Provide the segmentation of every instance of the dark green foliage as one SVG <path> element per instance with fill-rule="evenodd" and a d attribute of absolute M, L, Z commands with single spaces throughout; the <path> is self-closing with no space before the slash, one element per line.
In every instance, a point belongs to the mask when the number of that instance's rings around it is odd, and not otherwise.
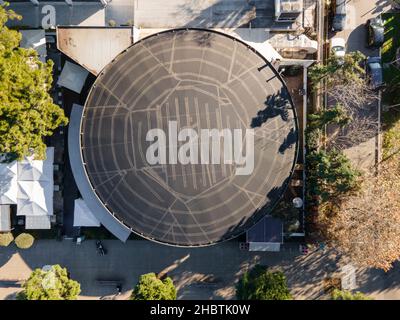
<path fill-rule="evenodd" d="M 290 203 L 284 200 L 282 200 L 274 209 L 272 213 L 272 216 L 276 218 L 281 219 L 284 225 L 284 232 L 292 233 L 297 231 L 299 226 L 299 216 L 300 212 L 299 209 L 295 208 L 292 203 Z"/>
<path fill-rule="evenodd" d="M 18 48 L 21 36 L 17 31 L 8 29 L 5 24 L 8 19 L 19 17 L 14 13 L 0 6 L 0 153 L 10 153 L 9 160 L 22 158 L 33 153 L 37 159 L 44 159 L 46 147 L 43 141 L 44 136 L 50 136 L 57 127 L 67 124 L 68 120 L 60 107 L 54 104 L 49 92 L 52 82 L 52 72 L 53 64 L 51 60 L 44 64 L 39 60 L 36 50 L 30 49 Z"/>
<path fill-rule="evenodd" d="M 162 280 L 158 278 L 155 273 L 149 273 L 141 276 L 139 280 L 132 293 L 131 300 L 176 300 L 176 289 L 173 284 L 172 279 L 168 277 Z"/>
<path fill-rule="evenodd" d="M 286 278 L 282 272 L 278 271 L 275 272 L 269 271 L 264 267 L 260 265 L 256 265 L 250 272 L 246 272 L 239 281 L 236 287 L 236 295 L 239 300 L 291 300 L 292 297 L 288 288 Z"/>
<path fill-rule="evenodd" d="M 311 81 L 314 86 L 317 86 L 322 80 L 326 81 L 327 86 L 333 86 L 339 83 L 342 84 L 350 83 L 356 81 L 356 82 L 365 81 L 361 78 L 365 72 L 363 68 L 360 66 L 361 62 L 366 58 L 361 52 L 357 51 L 346 54 L 344 58 L 339 58 L 334 55 L 330 55 L 330 56 L 325 64 L 318 63 L 309 68 L 309 72 L 308 74 Z"/>
<path fill-rule="evenodd" d="M 349 116 L 347 111 L 339 103 L 333 107 L 325 110 L 322 110 L 318 112 L 313 114 L 309 114 L 308 119 L 309 117 L 308 130 L 321 129 L 326 125 L 331 124 L 335 124 L 342 127 L 350 123 L 352 120 L 351 116 Z"/>
<path fill-rule="evenodd" d="M 327 151 L 323 150 L 310 152 L 307 156 L 308 172 L 308 194 L 320 196 L 322 201 L 326 201 L 330 198 L 358 189 L 359 183 L 360 172 L 352 167 L 350 160 L 340 151 L 333 149 L 334 150 Z"/>
<path fill-rule="evenodd" d="M 373 300 L 372 298 L 360 292 L 351 293 L 350 291 L 334 289 L 332 293 L 332 300 Z"/>

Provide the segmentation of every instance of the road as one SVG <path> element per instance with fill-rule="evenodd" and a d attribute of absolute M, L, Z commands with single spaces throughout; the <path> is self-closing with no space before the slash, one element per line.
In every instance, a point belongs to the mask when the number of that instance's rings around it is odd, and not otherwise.
<path fill-rule="evenodd" d="M 366 48 L 366 31 L 365 24 L 367 20 L 380 14 L 390 9 L 390 0 L 349 0 L 348 4 L 346 26 L 344 30 L 335 34 L 330 33 L 328 37 L 340 37 L 345 39 L 347 44 L 347 52 L 360 51 L 366 56 L 379 56 L 379 49 Z M 375 132 L 365 137 L 364 141 L 344 150 L 345 154 L 351 159 L 354 165 L 360 169 L 369 170 L 376 165 L 380 158 L 380 137 L 379 133 L 380 111 L 380 101 L 377 100 L 368 105 L 361 111 L 357 117 L 364 118 L 368 118 L 377 123 Z"/>

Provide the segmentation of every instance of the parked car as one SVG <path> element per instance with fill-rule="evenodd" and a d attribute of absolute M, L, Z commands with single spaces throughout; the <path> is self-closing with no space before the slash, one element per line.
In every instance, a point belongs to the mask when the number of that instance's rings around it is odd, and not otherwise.
<path fill-rule="evenodd" d="M 331 38 L 330 43 L 330 48 L 334 55 L 339 58 L 343 58 L 345 56 L 346 46 L 346 42 L 343 38 L 337 37 L 333 37 L 335 38 Z"/>
<path fill-rule="evenodd" d="M 334 16 L 332 26 L 332 30 L 335 31 L 342 31 L 345 29 L 347 12 L 347 0 L 336 0 L 334 8 Z"/>
<path fill-rule="evenodd" d="M 366 24 L 367 28 L 367 45 L 370 47 L 380 47 L 383 45 L 384 41 L 384 24 L 383 20 L 379 17 L 375 17 L 377 18 L 368 19 Z"/>
<path fill-rule="evenodd" d="M 370 87 L 375 90 L 381 89 L 384 85 L 383 78 L 383 71 L 380 57 L 368 57 L 366 61 L 365 68 L 366 66 L 366 74 L 367 74 Z"/>

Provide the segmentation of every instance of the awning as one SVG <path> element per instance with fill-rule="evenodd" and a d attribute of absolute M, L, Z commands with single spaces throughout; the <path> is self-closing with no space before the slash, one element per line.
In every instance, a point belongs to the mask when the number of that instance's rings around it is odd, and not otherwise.
<path fill-rule="evenodd" d="M 11 163 L 0 163 L 0 204 L 4 205 L 7 204 L 17 204 L 17 165 L 16 161 Z"/>
<path fill-rule="evenodd" d="M 10 205 L 0 205 L 0 231 L 2 232 L 6 232 L 11 230 L 10 208 Z"/>
<path fill-rule="evenodd" d="M 51 216 L 26 216 L 25 219 L 25 229 L 32 230 L 36 230 L 34 229 L 40 230 L 47 229 L 51 229 Z"/>
<path fill-rule="evenodd" d="M 54 189 L 53 184 L 47 181 L 18 181 L 18 188 L 17 211 L 17 215 L 34 216 L 44 216 L 53 214 L 53 195 Z"/>
<path fill-rule="evenodd" d="M 75 201 L 74 214 L 74 223 L 73 225 L 77 227 L 99 227 L 100 223 L 89 209 L 83 199 L 76 199 Z"/>
<path fill-rule="evenodd" d="M 87 77 L 89 73 L 87 70 L 76 64 L 66 61 L 62 71 L 59 77 L 57 84 L 75 92 L 80 94 L 85 83 Z"/>
<path fill-rule="evenodd" d="M 54 151 L 54 147 L 48 147 L 46 151 L 46 160 L 36 160 L 32 157 L 28 157 L 23 160 L 18 162 L 18 181 L 46 181 L 53 182 L 53 173 Z"/>

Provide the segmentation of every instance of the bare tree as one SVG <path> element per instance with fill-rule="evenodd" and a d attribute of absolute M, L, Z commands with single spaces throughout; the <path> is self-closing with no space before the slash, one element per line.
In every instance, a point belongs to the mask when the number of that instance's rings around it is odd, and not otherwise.
<path fill-rule="evenodd" d="M 325 235 L 326 240 L 341 253 L 351 259 L 353 263 L 363 267 L 374 267 L 389 270 L 394 262 L 400 259 L 400 169 L 398 159 L 383 163 L 378 176 L 369 175 L 364 177 L 364 182 L 360 192 L 343 197 L 339 203 L 333 204 L 323 210 L 323 214 L 319 218 L 320 228 Z"/>
<path fill-rule="evenodd" d="M 353 120 L 341 127 L 333 125 L 329 126 L 328 130 L 329 134 L 326 138 L 326 143 L 328 147 L 334 147 L 338 149 L 345 149 L 364 142 L 376 136 L 378 132 L 378 124 L 376 114 L 376 102 L 379 98 L 377 93 L 369 88 L 365 80 L 360 78 L 360 81 L 355 81 L 345 84 L 336 84 L 327 88 L 327 95 L 331 105 L 338 104 L 342 106 L 348 116 Z"/>
<path fill-rule="evenodd" d="M 378 129 L 378 124 L 377 120 L 373 117 L 369 116 L 360 116 L 355 118 L 348 124 L 342 127 L 334 126 L 330 126 L 329 131 L 329 136 L 326 137 L 326 145 L 330 148 L 334 148 L 339 150 L 343 150 L 362 143 L 376 136 Z"/>
<path fill-rule="evenodd" d="M 343 83 L 336 84 L 327 88 L 326 93 L 329 99 L 343 106 L 347 110 L 349 115 L 354 117 L 354 115 L 358 113 L 362 110 L 370 107 L 373 103 L 377 101 L 379 97 L 377 93 L 370 89 L 368 85 L 364 79 L 361 81 L 354 81 L 350 83 L 343 84 Z"/>

